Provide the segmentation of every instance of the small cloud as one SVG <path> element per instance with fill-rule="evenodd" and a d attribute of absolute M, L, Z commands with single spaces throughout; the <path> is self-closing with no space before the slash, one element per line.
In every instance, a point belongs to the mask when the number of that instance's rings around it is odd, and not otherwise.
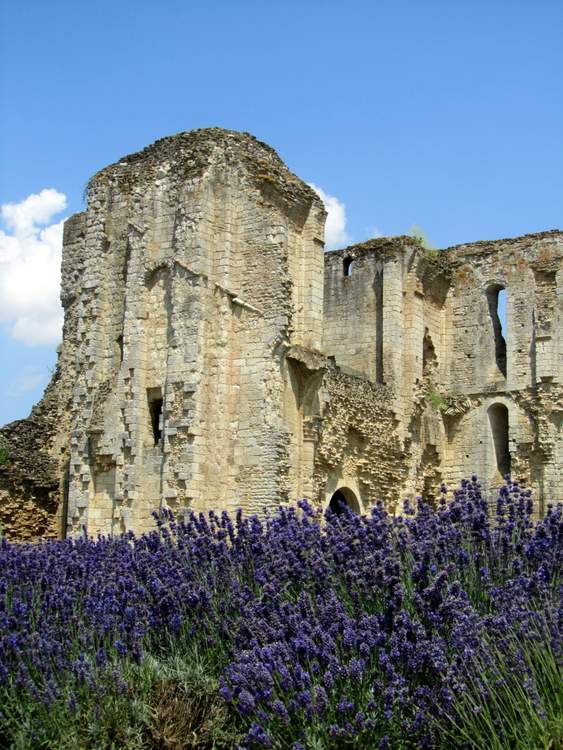
<path fill-rule="evenodd" d="M 367 236 L 369 239 L 378 238 L 383 236 L 383 234 L 379 227 L 375 226 L 370 226 L 366 228 L 366 232 Z"/>
<path fill-rule="evenodd" d="M 2 221 L 8 231 L 0 230 L 0 321 L 7 325 L 9 334 L 14 338 L 28 345 L 55 344 L 61 339 L 63 314 L 60 302 L 60 271 L 62 251 L 62 237 L 64 220 L 50 224 L 51 219 L 67 207 L 66 196 L 53 189 L 44 189 L 40 193 L 30 195 L 19 203 L 1 205 L 0 213 Z"/>
<path fill-rule="evenodd" d="M 40 386 L 44 385 L 46 381 L 46 373 L 41 368 L 34 366 L 25 366 L 17 379 L 8 385 L 6 393 L 9 398 L 16 398 L 35 390 Z"/>
<path fill-rule="evenodd" d="M 325 228 L 325 235 L 326 245 L 328 249 L 344 246 L 350 242 L 350 238 L 346 231 L 346 212 L 345 205 L 334 196 L 329 195 L 319 187 L 312 183 L 309 183 L 310 187 L 317 193 L 323 202 L 327 211 L 327 216 Z"/>

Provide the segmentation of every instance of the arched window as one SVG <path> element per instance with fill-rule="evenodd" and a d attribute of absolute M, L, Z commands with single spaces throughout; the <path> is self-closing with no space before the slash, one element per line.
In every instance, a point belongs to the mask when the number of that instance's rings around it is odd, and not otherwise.
<path fill-rule="evenodd" d="M 341 487 L 334 492 L 331 498 L 329 505 L 330 510 L 338 515 L 342 513 L 343 506 L 346 506 L 351 509 L 354 513 L 359 514 L 360 512 L 360 505 L 354 492 L 346 487 Z"/>
<path fill-rule="evenodd" d="M 498 472 L 503 476 L 510 473 L 511 467 L 511 462 L 509 446 L 509 413 L 507 408 L 504 404 L 496 403 L 490 406 L 488 410 L 489 421 L 492 434 L 496 465 Z"/>
<path fill-rule="evenodd" d="M 343 273 L 345 277 L 348 277 L 352 275 L 352 271 L 354 260 L 353 258 L 349 257 L 348 257 L 344 259 L 343 264 Z"/>
<path fill-rule="evenodd" d="M 507 374 L 506 361 L 506 341 L 504 333 L 506 329 L 506 289 L 497 283 L 489 287 L 486 292 L 490 316 L 493 328 L 495 347 L 495 357 L 497 366 L 505 378 Z"/>

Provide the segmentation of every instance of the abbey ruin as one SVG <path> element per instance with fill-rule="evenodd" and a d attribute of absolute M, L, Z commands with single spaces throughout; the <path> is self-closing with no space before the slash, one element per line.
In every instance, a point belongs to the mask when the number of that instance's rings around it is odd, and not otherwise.
<path fill-rule="evenodd" d="M 87 210 L 70 218 L 65 224 L 61 295 L 65 311 L 64 333 L 55 376 L 30 417 L 0 430 L 10 458 L 0 466 L 0 524 L 7 537 L 23 539 L 78 533 L 85 524 L 89 533 L 143 532 L 153 526 L 152 512 L 165 505 L 175 511 L 243 508 L 252 513 L 305 497 L 324 509 L 338 491 L 355 510 L 365 511 L 379 498 L 393 511 L 405 496 L 435 497 L 441 481 L 452 487 L 475 471 L 491 494 L 507 472 L 533 489 L 538 515 L 548 502 L 563 500 L 563 232 L 556 231 L 429 251 L 411 237 L 378 238 L 337 251 L 324 252 L 324 207 L 314 190 L 290 172 L 270 147 L 243 133 L 208 128 L 165 138 L 95 174 L 88 187 Z M 506 331 L 500 323 L 499 298 L 506 296 Z"/>

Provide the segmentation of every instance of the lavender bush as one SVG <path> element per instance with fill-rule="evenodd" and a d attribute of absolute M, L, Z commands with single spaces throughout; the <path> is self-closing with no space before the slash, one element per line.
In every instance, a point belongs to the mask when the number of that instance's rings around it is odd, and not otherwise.
<path fill-rule="evenodd" d="M 563 507 L 549 508 L 546 518 L 533 524 L 530 492 L 507 480 L 491 513 L 473 476 L 446 502 L 445 487 L 436 509 L 422 503 L 394 518 L 379 505 L 362 518 L 347 510 L 321 518 L 304 501 L 298 509 L 281 508 L 267 520 L 211 514 L 178 522 L 166 511 L 157 518 L 158 528 L 149 535 L 51 542 L 33 546 L 0 542 L 0 745 L 17 748 L 116 748 L 187 747 L 292 748 L 467 748 L 473 750 L 527 750 L 556 748 L 562 737 L 563 691 L 560 671 L 563 615 L 561 592 Z M 161 726 L 166 709 L 176 733 L 173 743 Z"/>

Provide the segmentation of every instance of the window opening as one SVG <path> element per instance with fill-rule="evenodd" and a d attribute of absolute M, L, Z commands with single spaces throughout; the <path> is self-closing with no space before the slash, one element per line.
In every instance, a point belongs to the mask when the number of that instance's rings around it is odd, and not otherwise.
<path fill-rule="evenodd" d="M 507 327 L 506 318 L 506 309 L 507 297 L 505 288 L 501 288 L 498 292 L 498 305 L 497 310 L 501 327 L 501 331 L 502 335 L 506 338 Z"/>
<path fill-rule="evenodd" d="M 509 415 L 507 407 L 502 404 L 498 403 L 493 405 L 488 409 L 488 414 L 492 433 L 497 471 L 503 476 L 510 473 L 511 467 L 511 462 L 509 446 Z"/>
<path fill-rule="evenodd" d="M 155 446 L 159 445 L 162 435 L 161 420 L 163 408 L 163 400 L 161 388 L 149 388 L 147 391 L 147 396 L 152 433 Z"/>
<path fill-rule="evenodd" d="M 503 331 L 506 331 L 506 290 L 502 287 L 498 285 L 493 285 L 486 292 L 493 329 L 495 345 L 495 357 L 497 366 L 505 378 L 507 373 L 506 362 L 506 340 Z"/>
<path fill-rule="evenodd" d="M 347 488 L 340 488 L 333 493 L 329 505 L 330 510 L 337 515 L 342 514 L 345 506 L 351 509 L 354 513 L 359 514 L 360 512 L 360 507 L 357 499 L 354 493 Z"/>
<path fill-rule="evenodd" d="M 354 262 L 353 258 L 348 257 L 344 259 L 343 264 L 343 272 L 345 277 L 349 277 L 352 275 L 352 271 Z"/>

